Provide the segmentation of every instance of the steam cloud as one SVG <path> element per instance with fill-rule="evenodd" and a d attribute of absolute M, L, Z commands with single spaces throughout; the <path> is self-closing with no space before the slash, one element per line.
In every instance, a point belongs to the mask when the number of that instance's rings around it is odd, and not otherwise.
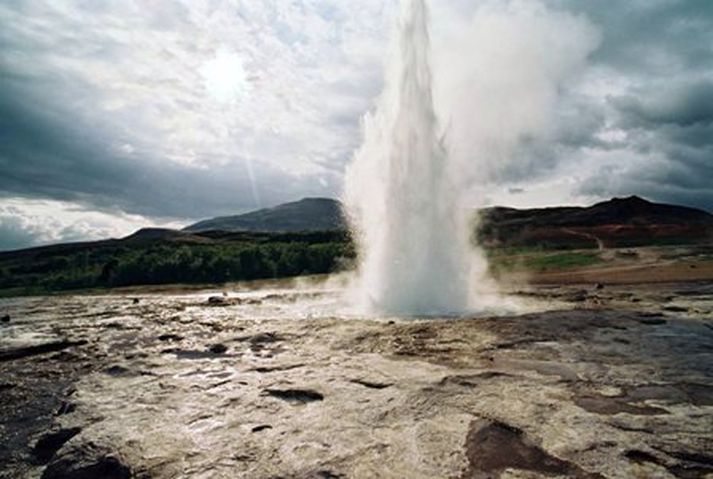
<path fill-rule="evenodd" d="M 403 0 L 397 45 L 387 69 L 384 91 L 375 110 L 364 118 L 364 142 L 346 173 L 344 201 L 359 247 L 361 262 L 353 300 L 367 312 L 393 314 L 421 314 L 452 313 L 495 306 L 483 291 L 492 288 L 483 254 L 469 245 L 468 206 L 475 206 L 487 183 L 504 166 L 510 167 L 520 142 L 547 135 L 560 88 L 580 69 L 599 42 L 597 31 L 584 19 L 551 10 L 536 2 L 483 3 L 468 23 L 454 22 L 457 26 L 440 37 L 433 48 L 436 69 L 432 70 L 428 11 L 425 0 Z"/>

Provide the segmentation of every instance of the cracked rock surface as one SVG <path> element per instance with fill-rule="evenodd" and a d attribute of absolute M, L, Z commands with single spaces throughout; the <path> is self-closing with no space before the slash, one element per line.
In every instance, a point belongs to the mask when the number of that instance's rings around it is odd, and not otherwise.
<path fill-rule="evenodd" d="M 0 329 L 0 477 L 6 478 L 434 478 L 527 478 L 550 477 L 599 478 L 713 478 L 713 285 L 701 284 L 616 287 L 539 287 L 516 292 L 520 298 L 545 304 L 553 310 L 517 315 L 417 319 L 356 317 L 338 314 L 334 291 L 310 290 L 232 291 L 220 305 L 209 301 L 217 292 L 140 295 L 140 302 L 117 295 L 0 299 L 0 311 L 14 320 Z"/>

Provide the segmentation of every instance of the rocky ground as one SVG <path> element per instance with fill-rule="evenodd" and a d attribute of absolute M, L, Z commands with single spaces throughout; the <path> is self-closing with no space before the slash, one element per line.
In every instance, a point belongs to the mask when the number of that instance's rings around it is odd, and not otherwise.
<path fill-rule="evenodd" d="M 627 286 L 546 286 L 518 291 L 518 297 L 540 313 L 439 319 L 357 318 L 336 312 L 333 292 L 318 290 L 256 290 L 209 297 L 214 293 L 44 297 L 1 300 L 0 355 L 0 478 L 89 478 L 525 478 L 548 477 L 601 478 L 713 478 L 713 282 Z"/>

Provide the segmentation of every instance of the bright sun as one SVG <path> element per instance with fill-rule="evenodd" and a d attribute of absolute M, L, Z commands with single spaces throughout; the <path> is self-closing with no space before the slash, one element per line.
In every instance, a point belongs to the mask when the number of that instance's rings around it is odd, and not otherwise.
<path fill-rule="evenodd" d="M 209 95 L 218 101 L 227 103 L 235 101 L 245 96 L 249 91 L 251 86 L 246 73 L 242 60 L 239 55 L 234 52 L 222 48 L 215 52 L 215 57 L 205 62 L 200 71 L 205 83 L 205 87 Z"/>

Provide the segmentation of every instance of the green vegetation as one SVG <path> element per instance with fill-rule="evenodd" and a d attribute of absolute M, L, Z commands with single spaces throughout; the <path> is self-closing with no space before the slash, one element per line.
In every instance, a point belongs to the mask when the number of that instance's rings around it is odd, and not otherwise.
<path fill-rule="evenodd" d="M 0 253 L 0 296 L 9 296 L 128 286 L 179 284 L 215 284 L 248 280 L 280 278 L 312 274 L 326 274 L 353 268 L 356 253 L 348 232 L 331 231 L 296 233 L 210 232 L 191 234 L 165 230 L 145 230 L 128 238 L 90 243 L 57 245 L 21 251 Z M 590 249 L 563 249 L 563 245 L 532 241 L 529 245 L 491 245 L 486 251 L 491 271 L 496 275 L 516 271 L 543 272 L 564 271 L 597 265 L 604 261 L 598 251 Z M 637 252 L 624 250 L 616 253 L 616 258 L 637 260 Z M 699 246 L 698 259 L 709 258 L 713 251 Z"/>
<path fill-rule="evenodd" d="M 73 247 L 69 245 L 0 255 L 0 289 L 5 295 L 21 292 L 28 294 L 77 289 L 139 285 L 213 283 L 330 273 L 348 267 L 354 259 L 354 250 L 345 234 L 325 232 L 298 234 L 240 234 L 227 238 L 205 238 L 205 244 L 181 241 L 162 240 L 101 242 L 94 245 Z"/>
<path fill-rule="evenodd" d="M 597 253 L 583 252 L 578 251 L 558 253 L 549 253 L 541 251 L 531 251 L 525 254 L 508 254 L 505 252 L 496 250 L 489 253 L 491 269 L 495 272 L 501 272 L 517 270 L 538 271 L 564 270 L 595 265 L 602 262 L 601 258 Z"/>

